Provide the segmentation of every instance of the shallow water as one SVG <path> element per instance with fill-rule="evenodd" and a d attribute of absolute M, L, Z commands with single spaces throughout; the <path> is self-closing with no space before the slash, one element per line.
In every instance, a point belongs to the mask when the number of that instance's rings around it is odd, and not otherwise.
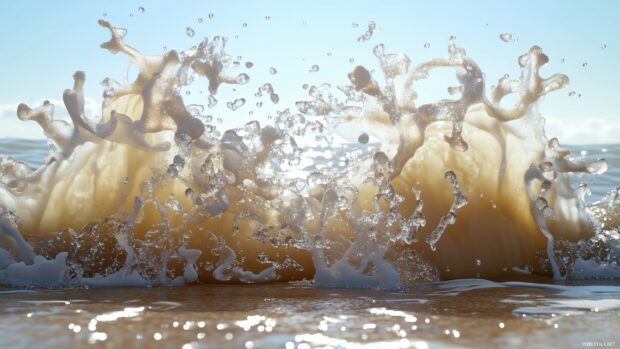
<path fill-rule="evenodd" d="M 366 347 L 370 348 L 503 347 L 581 347 L 594 346 L 617 347 L 620 343 L 620 285 L 563 286 L 546 284 L 545 280 L 533 279 L 538 283 L 523 282 L 496 283 L 483 280 L 461 280 L 422 285 L 400 292 L 341 289 L 325 289 L 281 283 L 265 285 L 202 285 L 179 288 L 83 290 L 0 290 L 0 297 L 0 347 L 83 347 L 90 343 L 93 347 L 146 347 L 156 345 L 180 348 L 307 348 L 314 347 L 349 348 Z"/>

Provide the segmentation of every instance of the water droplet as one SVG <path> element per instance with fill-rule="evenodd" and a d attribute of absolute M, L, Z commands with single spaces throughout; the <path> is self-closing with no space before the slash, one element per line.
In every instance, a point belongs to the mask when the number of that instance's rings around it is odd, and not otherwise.
<path fill-rule="evenodd" d="M 218 101 L 217 100 L 213 95 L 209 95 L 208 100 L 208 108 L 212 108 L 217 105 Z"/>
<path fill-rule="evenodd" d="M 565 62 L 565 59 L 563 58 L 561 58 L 560 62 L 563 63 Z"/>
<path fill-rule="evenodd" d="M 429 44 L 428 42 L 424 44 L 424 48 L 430 48 L 430 42 Z"/>
<path fill-rule="evenodd" d="M 194 194 L 193 190 L 191 188 L 187 188 L 185 191 L 185 195 L 189 200 L 193 200 Z"/>
<path fill-rule="evenodd" d="M 606 49 L 607 47 L 606 43 L 605 45 L 604 43 L 601 47 L 602 49 Z"/>
<path fill-rule="evenodd" d="M 354 61 L 354 58 L 350 58 L 349 61 L 350 63 L 354 63 L 355 59 Z"/>
<path fill-rule="evenodd" d="M 583 68 L 584 67 L 587 67 L 589 65 L 587 64 L 589 63 L 586 62 L 582 63 Z"/>
<path fill-rule="evenodd" d="M 606 172 L 608 168 L 608 165 L 606 160 L 602 158 L 601 158 L 596 161 L 592 163 L 587 166 L 587 169 L 589 173 L 597 174 L 601 174 Z"/>
<path fill-rule="evenodd" d="M 185 94 L 186 95 L 188 96 L 191 95 L 191 91 L 186 91 Z"/>
<path fill-rule="evenodd" d="M 327 52 L 327 54 L 326 52 L 327 56 L 332 56 L 332 52 Z"/>
<path fill-rule="evenodd" d="M 303 84 L 302 87 L 304 90 L 307 89 L 308 89 L 309 85 L 307 84 Z"/>
<path fill-rule="evenodd" d="M 253 67 L 253 63 L 251 62 L 246 62 L 245 65 L 247 69 L 248 67 L 248 69 Z"/>
<path fill-rule="evenodd" d="M 244 22 L 243 25 L 242 23 L 243 28 L 247 28 L 248 24 Z"/>
<path fill-rule="evenodd" d="M 241 98 L 237 99 L 233 100 L 235 101 L 229 102 L 227 103 L 227 107 L 232 110 L 234 111 L 241 107 L 245 104 L 246 100 L 244 98 Z"/>
<path fill-rule="evenodd" d="M 318 72 L 319 70 L 319 66 L 315 64 L 316 65 L 313 65 L 309 71 L 310 72 Z"/>
<path fill-rule="evenodd" d="M 362 133 L 358 138 L 358 142 L 362 144 L 367 144 L 369 140 L 369 138 L 368 134 L 364 133 Z"/>
<path fill-rule="evenodd" d="M 271 101 L 275 104 L 277 104 L 278 103 L 280 99 L 278 94 L 274 93 L 273 92 L 270 96 Z"/>
<path fill-rule="evenodd" d="M 140 13 L 144 13 L 145 12 L 145 8 L 143 6 L 139 6 L 138 9 L 138 10 Z"/>
<path fill-rule="evenodd" d="M 576 93 L 574 92 L 576 91 L 572 91 L 568 93 L 568 96 L 572 97 L 575 96 Z"/>
<path fill-rule="evenodd" d="M 257 257 L 257 261 L 261 263 L 267 263 L 271 262 L 269 260 L 268 254 L 265 252 L 261 252 Z"/>
<path fill-rule="evenodd" d="M 358 28 L 359 25 L 358 24 L 354 22 L 353 24 L 352 22 L 352 27 L 354 28 Z"/>
<path fill-rule="evenodd" d="M 174 212 L 178 213 L 182 212 L 182 208 L 183 209 L 179 201 L 175 199 L 171 198 L 170 198 L 167 203 L 167 206 Z"/>
<path fill-rule="evenodd" d="M 482 262 L 480 259 L 476 259 L 476 266 L 479 267 L 481 266 Z"/>
<path fill-rule="evenodd" d="M 508 33 L 503 33 L 499 35 L 500 39 L 505 42 L 509 42 L 513 40 L 513 38 L 512 34 Z"/>
<path fill-rule="evenodd" d="M 272 18 L 270 16 L 266 16 L 265 19 L 267 21 L 268 21 Z"/>
<path fill-rule="evenodd" d="M 213 13 L 209 13 L 208 16 L 209 19 L 213 19 L 214 18 L 214 14 Z"/>
<path fill-rule="evenodd" d="M 192 37 L 196 34 L 195 33 L 194 29 L 190 27 L 186 27 L 186 35 L 190 37 Z"/>
<path fill-rule="evenodd" d="M 103 17 L 107 17 L 107 13 L 103 13 L 102 15 Z"/>
<path fill-rule="evenodd" d="M 273 75 L 277 74 L 277 69 L 273 67 L 270 67 L 269 69 L 269 73 Z"/>
<path fill-rule="evenodd" d="M 203 18 L 198 18 L 197 21 L 199 23 L 203 23 Z"/>
<path fill-rule="evenodd" d="M 243 73 L 237 76 L 235 80 L 236 83 L 241 85 L 245 84 L 250 81 L 250 77 L 247 74 Z"/>

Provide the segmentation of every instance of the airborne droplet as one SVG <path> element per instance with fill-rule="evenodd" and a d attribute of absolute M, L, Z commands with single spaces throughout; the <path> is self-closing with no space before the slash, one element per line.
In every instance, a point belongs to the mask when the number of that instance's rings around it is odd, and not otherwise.
<path fill-rule="evenodd" d="M 246 62 L 245 65 L 247 69 L 248 67 L 248 69 L 253 67 L 254 64 L 251 62 Z"/>
<path fill-rule="evenodd" d="M 428 42 L 424 44 L 424 48 L 430 48 L 430 42 L 429 44 Z"/>
<path fill-rule="evenodd" d="M 209 13 L 208 16 L 209 19 L 213 19 L 214 18 L 214 14 L 213 13 Z"/>
<path fill-rule="evenodd" d="M 186 35 L 190 37 L 192 37 L 196 34 L 195 33 L 194 29 L 190 27 L 186 27 Z"/>
<path fill-rule="evenodd" d="M 208 100 L 208 108 L 212 108 L 216 106 L 218 102 L 216 98 L 212 95 L 209 95 Z"/>
<path fill-rule="evenodd" d="M 173 212 L 178 213 L 182 212 L 183 209 L 179 201 L 173 198 L 170 198 L 167 203 L 167 205 Z"/>
<path fill-rule="evenodd" d="M 269 259 L 267 253 L 265 252 L 261 252 L 257 257 L 257 261 L 259 261 L 261 263 L 269 263 Z"/>
<path fill-rule="evenodd" d="M 245 104 L 246 100 L 244 98 L 240 98 L 226 104 L 228 108 L 234 111 L 241 107 Z"/>
<path fill-rule="evenodd" d="M 589 63 L 586 62 L 582 63 L 583 68 L 584 67 L 587 67 L 589 65 L 587 64 Z"/>
<path fill-rule="evenodd" d="M 361 144 L 367 144 L 369 140 L 369 138 L 368 134 L 364 133 L 362 133 L 358 138 L 358 142 Z"/>
<path fill-rule="evenodd" d="M 358 43 L 359 42 L 362 42 L 367 41 L 371 39 L 373 34 L 376 27 L 376 23 L 374 21 L 370 21 L 368 24 L 368 30 L 357 38 Z"/>
<path fill-rule="evenodd" d="M 315 64 L 316 65 L 313 65 L 309 71 L 310 72 L 318 72 L 319 70 L 319 66 Z"/>
<path fill-rule="evenodd" d="M 273 67 L 270 67 L 269 69 L 269 73 L 273 75 L 277 74 L 277 69 Z"/>
<path fill-rule="evenodd" d="M 238 75 L 235 80 L 236 83 L 242 85 L 247 83 L 250 79 L 250 78 L 247 74 L 243 73 L 242 73 Z"/>
<path fill-rule="evenodd" d="M 140 13 L 144 13 L 145 12 L 145 8 L 143 6 L 139 6 L 138 9 L 138 10 Z"/>
<path fill-rule="evenodd" d="M 503 33 L 499 35 L 499 36 L 502 41 L 507 42 L 513 41 L 513 37 L 512 34 L 508 33 Z"/>

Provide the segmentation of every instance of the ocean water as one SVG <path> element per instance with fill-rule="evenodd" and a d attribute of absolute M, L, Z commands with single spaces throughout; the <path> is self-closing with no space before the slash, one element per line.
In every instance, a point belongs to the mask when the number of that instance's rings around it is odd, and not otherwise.
<path fill-rule="evenodd" d="M 0 288 L 0 347 L 45 347 L 52 348 L 111 347 L 232 348 L 397 348 L 504 347 L 508 348 L 541 347 L 620 347 L 620 280 L 595 280 L 554 282 L 550 277 L 523 274 L 518 271 L 503 280 L 467 279 L 417 284 L 397 291 L 338 288 L 319 288 L 303 283 L 280 283 L 238 285 L 210 284 L 176 287 L 92 289 L 22 289 Z M 569 146 L 572 153 L 592 161 L 605 156 L 611 168 L 603 175 L 574 177 L 572 182 L 588 181 L 592 188 L 591 202 L 600 200 L 620 181 L 619 166 L 620 146 L 616 145 Z M 35 168 L 43 164 L 48 150 L 47 141 L 4 139 L 0 141 L 0 153 L 9 155 Z"/>
<path fill-rule="evenodd" d="M 574 185 L 578 185 L 579 183 L 586 182 L 591 186 L 591 194 L 588 198 L 589 203 L 600 200 L 613 189 L 620 184 L 620 145 L 616 144 L 599 144 L 597 145 L 567 145 L 566 148 L 570 150 L 571 154 L 576 158 L 592 161 L 602 158 L 606 159 L 609 167 L 607 171 L 599 175 L 582 174 L 573 176 L 572 181 Z M 4 138 L 0 138 L 0 154 L 5 154 L 25 163 L 35 169 L 43 165 L 49 151 L 49 146 L 47 140 L 31 140 Z M 327 162 L 324 158 L 322 162 Z"/>
<path fill-rule="evenodd" d="M 49 347 L 54 348 L 107 347 L 144 347 L 161 346 L 175 348 L 402 348 L 498 347 L 518 348 L 618 346 L 620 339 L 617 329 L 620 324 L 620 285 L 590 283 L 571 285 L 548 284 L 549 279 L 530 277 L 528 282 L 494 282 L 481 279 L 465 279 L 420 285 L 398 292 L 351 289 L 330 289 L 282 283 L 255 285 L 200 285 L 184 287 L 49 290 L 0 290 L 2 336 L 0 342 L 3 347 Z"/>
<path fill-rule="evenodd" d="M 7 127 L 22 122 L 41 128 L 46 140 L 0 139 L 0 229 L 0 346 L 15 347 L 147 347 L 338 348 L 618 346 L 620 321 L 620 145 L 568 146 L 545 132 L 545 120 L 538 107 L 546 95 L 569 86 L 568 76 L 545 66 L 551 61 L 541 47 L 532 46 L 516 59 L 520 76 L 489 77 L 453 36 L 448 39 L 446 55 L 418 63 L 375 39 L 376 22 L 362 26 L 357 42 L 372 44 L 373 67 L 351 64 L 350 69 L 333 73 L 344 79 L 306 84 L 304 75 L 289 77 L 304 89 L 304 97 L 286 106 L 280 96 L 288 92 L 252 74 L 253 63 L 228 50 L 226 36 L 200 37 L 187 49 L 165 49 L 161 55 L 145 55 L 125 41 L 127 30 L 102 19 L 97 23 L 110 36 L 101 48 L 128 58 L 138 71 L 135 81 L 120 82 L 111 77 L 103 80 L 103 104 L 94 116 L 86 109 L 86 72 L 76 71 L 61 103 L 46 101 L 35 107 L 22 102 Z M 444 89 L 451 97 L 423 103 L 417 97 L 435 70 L 455 73 Z M 224 127 L 218 116 L 229 116 L 253 108 L 234 128 Z M 272 109 L 268 118 L 252 119 L 265 105 Z M 54 116 L 63 103 L 68 119 Z M 314 64 L 304 74 L 320 71 Z M 194 38 L 195 32 L 188 26 L 187 37 Z"/>

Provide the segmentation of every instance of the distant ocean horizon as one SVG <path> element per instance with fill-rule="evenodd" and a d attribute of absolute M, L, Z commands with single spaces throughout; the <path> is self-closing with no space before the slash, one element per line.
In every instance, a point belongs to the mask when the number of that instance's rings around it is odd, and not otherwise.
<path fill-rule="evenodd" d="M 618 144 L 571 145 L 562 144 L 561 146 L 570 150 L 573 158 L 581 158 L 591 161 L 603 158 L 607 160 L 608 164 L 608 170 L 604 173 L 600 175 L 586 174 L 574 175 L 572 179 L 573 185 L 584 182 L 590 185 L 592 190 L 592 194 L 587 200 L 591 202 L 597 201 L 616 187 L 620 185 L 620 143 Z M 49 148 L 47 140 L 26 139 L 12 138 L 0 138 L 0 154 L 8 155 L 14 159 L 28 164 L 31 168 L 35 169 L 43 165 L 48 154 Z"/>

